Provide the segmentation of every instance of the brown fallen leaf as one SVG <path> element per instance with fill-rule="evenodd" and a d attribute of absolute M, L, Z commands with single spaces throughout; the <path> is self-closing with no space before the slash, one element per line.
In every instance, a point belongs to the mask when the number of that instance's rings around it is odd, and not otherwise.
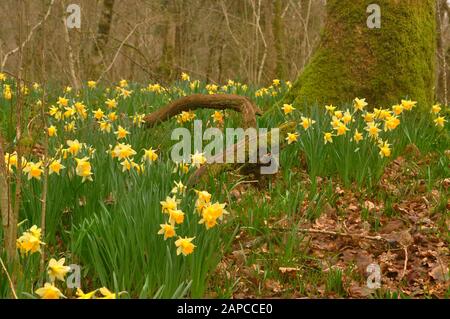
<path fill-rule="evenodd" d="M 445 282 L 449 280 L 449 271 L 448 267 L 443 267 L 445 266 L 439 264 L 433 268 L 429 273 L 430 276 L 435 280 L 441 282 Z"/>
<path fill-rule="evenodd" d="M 264 284 L 266 289 L 273 291 L 274 293 L 278 293 L 282 291 L 283 287 L 281 283 L 279 281 L 271 279 L 267 279 Z"/>
<path fill-rule="evenodd" d="M 390 220 L 380 229 L 380 233 L 387 234 L 392 233 L 390 232 L 396 231 L 400 229 L 404 226 L 404 222 L 401 220 Z"/>
<path fill-rule="evenodd" d="M 368 200 L 367 199 L 364 203 L 364 208 L 368 210 L 369 212 L 375 209 L 375 204 L 372 202 Z"/>
<path fill-rule="evenodd" d="M 233 251 L 232 254 L 234 258 L 236 264 L 238 265 L 242 265 L 244 264 L 246 260 L 246 256 L 244 251 L 242 250 L 236 250 L 238 251 Z"/>
<path fill-rule="evenodd" d="M 361 287 L 358 283 L 353 281 L 349 287 L 348 290 L 348 292 L 351 297 L 358 298 L 365 298 L 371 295 L 371 290 L 366 287 Z"/>
<path fill-rule="evenodd" d="M 279 271 L 283 274 L 290 273 L 295 273 L 301 270 L 299 269 L 301 268 L 287 267 L 279 267 Z"/>

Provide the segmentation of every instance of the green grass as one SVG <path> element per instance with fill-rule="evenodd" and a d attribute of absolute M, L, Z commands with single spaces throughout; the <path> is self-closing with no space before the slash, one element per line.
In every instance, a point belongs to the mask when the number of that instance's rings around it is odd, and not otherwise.
<path fill-rule="evenodd" d="M 94 89 L 84 88 L 77 97 L 72 93 L 66 94 L 71 102 L 84 101 L 90 116 L 84 121 L 76 118 L 77 131 L 64 133 L 63 123 L 50 118 L 48 122 L 58 127 L 58 137 L 50 139 L 50 154 L 68 139 L 77 139 L 96 149 L 95 156 L 91 159 L 94 181 L 82 183 L 80 177 L 74 174 L 75 163 L 71 157 L 61 160 L 65 167 L 60 176 L 54 174 L 49 177 L 45 245 L 46 259 L 66 256 L 67 264 L 76 263 L 82 267 L 82 287 L 85 292 L 105 285 L 115 291 L 127 291 L 126 297 L 157 298 L 203 297 L 213 290 L 218 297 L 231 297 L 236 289 L 238 280 L 232 277 L 219 284 L 214 277 L 214 270 L 224 254 L 230 253 L 235 234 L 241 230 L 267 244 L 268 253 L 251 255 L 246 264 L 261 263 L 266 266 L 263 277 L 281 279 L 276 267 L 301 266 L 302 279 L 294 278 L 295 285 L 300 293 L 307 290 L 305 282 L 324 284 L 328 293 L 344 296 L 342 272 L 332 269 L 326 276 L 314 266 L 307 265 L 316 262 L 304 249 L 303 238 L 294 231 L 281 235 L 273 232 L 267 222 L 280 219 L 297 220 L 304 218 L 313 221 L 322 215 L 324 205 L 335 201 L 333 181 L 342 182 L 346 187 L 364 191 L 368 194 L 378 193 L 378 182 L 390 160 L 402 154 L 408 145 L 414 144 L 423 155 L 434 151 L 438 159 L 419 173 L 430 191 L 437 181 L 449 175 L 449 158 L 444 152 L 449 148 L 448 123 L 444 129 L 437 129 L 433 124 L 431 114 L 414 112 L 402 114 L 400 126 L 392 132 L 380 132 L 381 136 L 392 144 L 392 155 L 388 158 L 380 158 L 378 146 L 366 139 L 358 144 L 350 139 L 355 128 L 364 133 L 364 124 L 359 113 L 354 116 L 356 120 L 349 124 L 350 131 L 344 136 L 333 137 L 333 144 L 323 144 L 323 133 L 331 130 L 330 119 L 321 105 L 294 106 L 302 110 L 302 115 L 312 117 L 317 123 L 306 131 L 298 125 L 299 142 L 285 147 L 280 154 L 280 174 L 260 182 L 259 188 L 249 187 L 239 203 L 230 194 L 245 178 L 237 179 L 224 172 L 217 176 L 211 176 L 195 188 L 208 190 L 213 196 L 213 201 L 227 202 L 232 213 L 224 218 L 227 222 L 209 230 L 198 224 L 199 216 L 194 212 L 195 194 L 191 188 L 182 200 L 181 208 L 186 214 L 186 221 L 177 228 L 177 235 L 195 237 L 196 251 L 190 256 L 177 256 L 173 238 L 165 241 L 157 233 L 164 220 L 160 204 L 169 194 L 174 182 L 180 180 L 186 183 L 188 176 L 173 172 L 174 166 L 169 155 L 174 142 L 168 137 L 171 131 L 179 126 L 174 119 L 152 129 L 134 127 L 129 117 L 121 115 L 113 127 L 114 132 L 119 124 L 130 129 L 131 135 L 126 140 L 138 153 L 135 158 L 138 163 L 143 153 L 141 149 L 152 147 L 158 150 L 159 160 L 146 166 L 144 173 L 121 172 L 121 165 L 106 152 L 110 145 L 116 145 L 116 136 L 99 132 L 92 117 L 92 111 L 100 107 L 105 110 L 104 100 L 116 96 L 112 89 L 108 92 L 101 87 Z M 207 93 L 204 83 L 193 91 L 185 82 L 174 84 L 167 93 L 144 92 L 139 84 L 129 86 L 134 92 L 128 99 L 119 99 L 118 114 L 150 113 L 184 94 Z M 16 279 L 16 289 L 22 297 L 30 297 L 45 279 L 46 273 L 39 273 L 39 254 L 20 258 Z M 255 98 L 256 88 L 250 87 L 245 92 L 238 86 L 233 92 L 251 97 L 268 115 L 258 118 L 258 127 L 276 127 L 287 120 L 281 111 L 272 109 L 281 99 L 287 88 L 284 83 L 274 96 L 268 94 Z M 24 181 L 22 203 L 19 220 L 23 222 L 19 233 L 40 222 L 42 181 Z M 14 115 L 15 96 L 11 102 L 0 97 L 0 130 L 7 141 L 6 151 L 12 151 L 17 144 L 14 138 Z M 29 120 L 40 112 L 36 103 L 42 92 L 32 90 L 25 98 L 24 126 L 29 128 L 26 133 L 33 143 L 43 143 L 42 128 L 34 124 L 29 126 Z M 225 121 L 225 127 L 239 127 L 241 117 L 230 110 Z M 385 215 L 393 216 L 392 204 L 398 199 L 379 194 L 386 207 Z M 196 111 L 196 118 L 202 120 L 205 126 L 211 126 L 211 110 Z M 446 192 L 441 188 L 441 198 L 435 214 L 446 214 Z M 0 276 L 0 297 L 10 296 L 5 276 Z M 362 215 L 376 230 L 380 222 L 369 212 L 363 210 Z M 48 92 L 48 101 L 52 105 L 62 93 L 61 89 L 54 88 Z M 319 187 L 316 178 L 325 178 L 326 182 Z M 36 161 L 36 157 L 28 152 L 25 158 Z M 290 119 L 299 120 L 299 111 Z M 185 127 L 192 129 L 192 123 L 186 123 Z M 351 105 L 346 105 L 340 109 L 351 109 Z M 81 157 L 89 154 L 83 149 Z M 261 189 L 269 196 L 261 196 Z"/>

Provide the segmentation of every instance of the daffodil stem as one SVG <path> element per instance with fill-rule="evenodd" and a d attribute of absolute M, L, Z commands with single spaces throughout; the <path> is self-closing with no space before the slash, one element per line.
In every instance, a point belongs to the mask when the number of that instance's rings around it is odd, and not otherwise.
<path fill-rule="evenodd" d="M 46 226 L 46 206 L 47 202 L 48 182 L 49 163 L 48 152 L 48 134 L 45 134 L 44 143 L 43 148 L 44 146 L 44 168 L 42 192 L 41 197 L 41 230 L 42 238 L 45 238 Z M 44 88 L 43 93 L 43 97 L 41 105 L 41 115 L 43 119 L 44 124 L 45 132 L 47 132 L 47 123 L 45 113 L 45 104 L 46 92 Z M 41 253 L 40 264 L 40 272 L 44 274 L 45 266 L 45 249 L 43 249 Z"/>

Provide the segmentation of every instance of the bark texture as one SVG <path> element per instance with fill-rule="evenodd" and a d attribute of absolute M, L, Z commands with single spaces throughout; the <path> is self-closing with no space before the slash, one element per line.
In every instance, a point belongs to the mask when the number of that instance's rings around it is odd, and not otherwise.
<path fill-rule="evenodd" d="M 315 102 L 335 104 L 349 102 L 356 97 L 365 97 L 372 107 L 388 106 L 402 98 L 408 97 L 418 101 L 423 108 L 434 102 L 436 35 L 435 0 L 382 0 L 375 2 L 381 7 L 381 29 L 370 29 L 367 25 L 368 14 L 367 7 L 374 1 L 368 0 L 328 0 L 327 5 L 327 20 L 323 32 L 320 46 L 308 65 L 296 81 L 291 91 L 285 97 L 285 103 Z"/>

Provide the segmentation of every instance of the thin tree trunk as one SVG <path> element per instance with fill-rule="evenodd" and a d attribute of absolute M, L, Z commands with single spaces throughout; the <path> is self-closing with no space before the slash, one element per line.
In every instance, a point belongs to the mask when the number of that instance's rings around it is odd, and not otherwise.
<path fill-rule="evenodd" d="M 175 56 L 176 27 L 173 15 L 174 13 L 174 4 L 169 0 L 164 0 L 163 5 L 167 8 L 167 12 L 165 17 L 164 28 L 163 35 L 164 33 L 164 41 L 161 60 L 159 71 L 165 80 L 171 80 L 175 78 L 174 66 Z"/>
<path fill-rule="evenodd" d="M 97 79 L 101 71 L 104 60 L 106 46 L 108 42 L 111 26 L 113 13 L 113 9 L 115 0 L 103 0 L 101 8 L 101 11 L 96 34 L 94 41 L 92 45 L 91 56 L 91 66 L 90 75 L 92 79 Z"/>
<path fill-rule="evenodd" d="M 284 33 L 282 19 L 282 0 L 275 0 L 274 7 L 273 29 L 273 33 L 275 41 L 276 61 L 276 78 L 285 78 L 285 70 L 284 47 Z"/>

